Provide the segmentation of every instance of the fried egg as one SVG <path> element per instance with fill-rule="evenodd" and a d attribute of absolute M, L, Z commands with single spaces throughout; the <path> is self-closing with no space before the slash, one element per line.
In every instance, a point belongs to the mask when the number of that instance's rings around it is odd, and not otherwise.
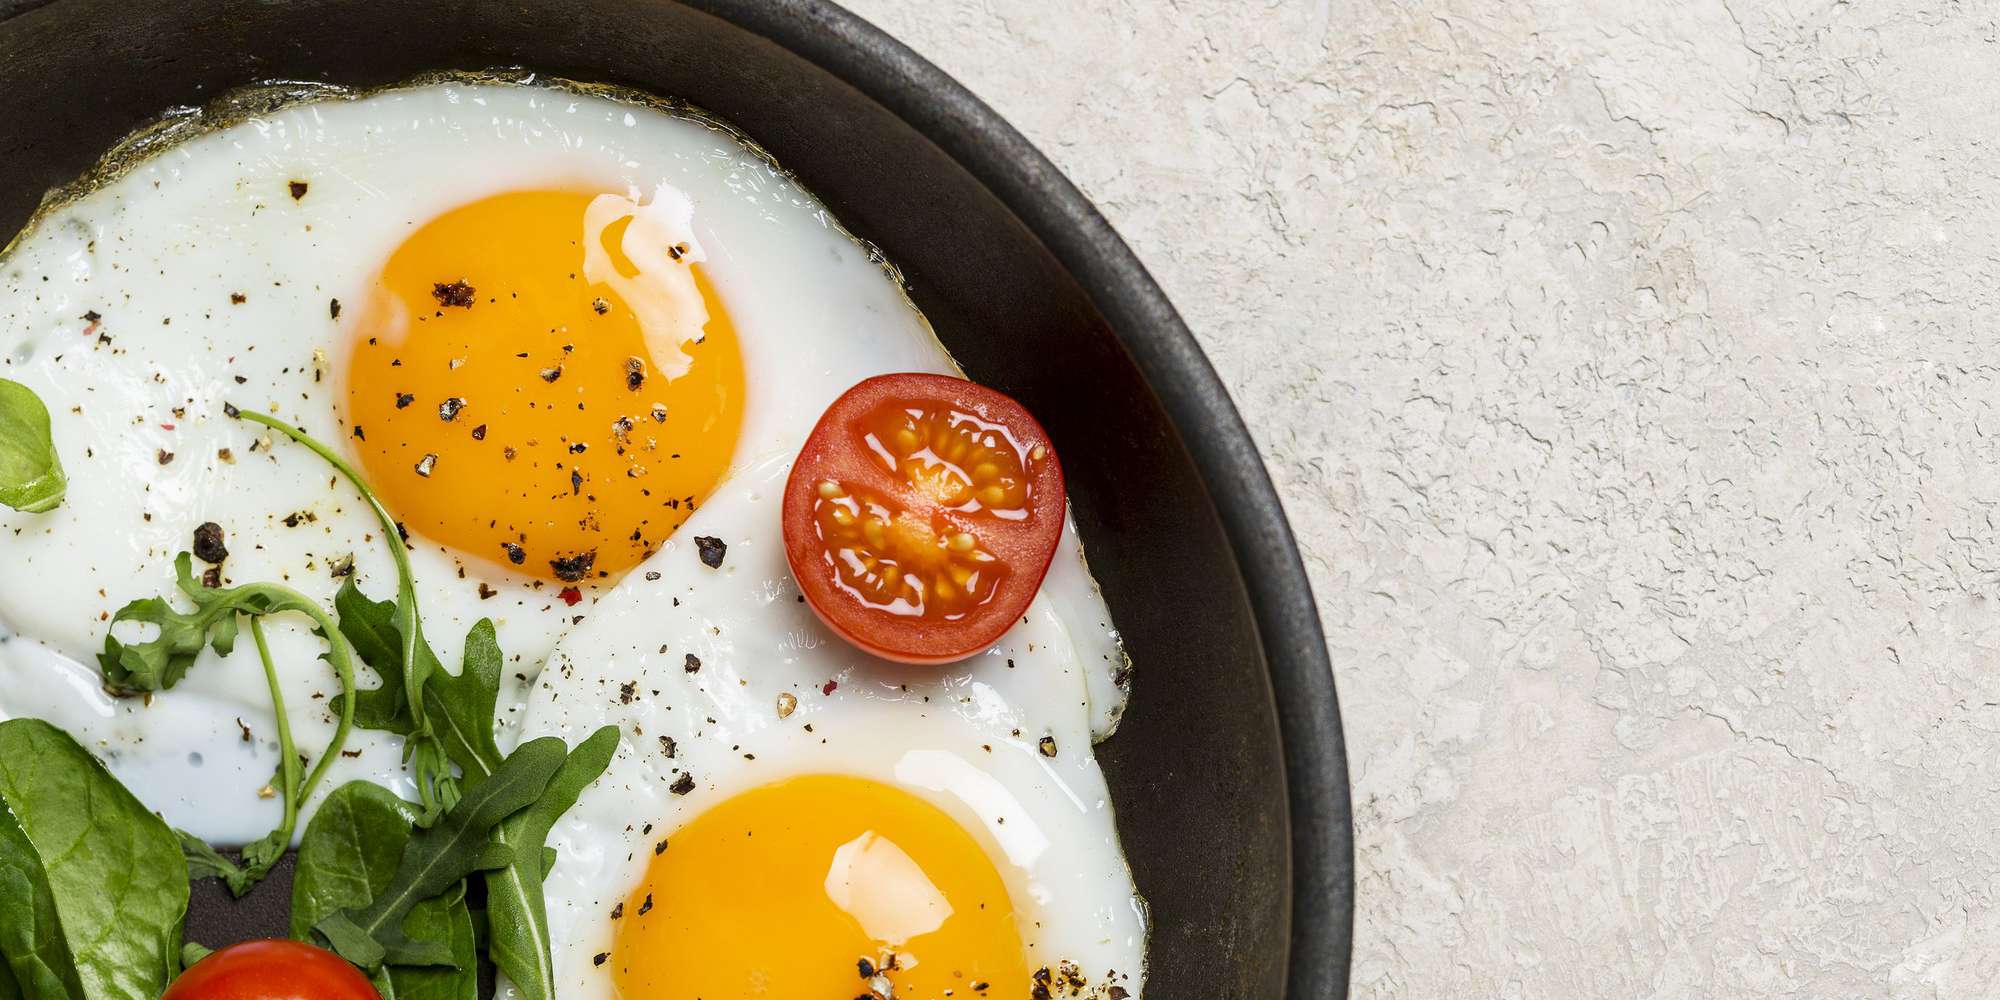
<path fill-rule="evenodd" d="M 624 738 L 610 767 L 551 835 L 558 859 L 547 884 L 559 995 L 580 1000 L 626 996 L 717 999 L 762 996 L 1017 997 L 1040 975 L 1092 998 L 1141 993 L 1146 918 L 1120 849 L 1107 790 L 1091 749 L 1121 708 L 1114 641 L 1072 531 L 1066 533 L 1045 586 L 1020 623 L 986 653 L 942 668 L 879 661 L 832 636 L 802 600 L 787 568 L 777 519 L 790 456 L 777 455 L 732 477 L 644 567 L 599 601 L 591 617 L 563 638 L 531 695 L 522 736 L 558 735 L 575 742 L 606 723 L 621 726 Z M 700 558 L 692 537 L 721 540 L 725 557 L 713 568 Z"/>
<path fill-rule="evenodd" d="M 327 603 L 347 572 L 375 599 L 394 596 L 395 576 L 382 530 L 357 495 L 312 453 L 223 413 L 226 403 L 293 421 L 358 464 L 405 528 L 428 639 L 455 668 L 463 635 L 481 616 L 495 619 L 512 683 L 525 683 L 598 593 L 655 550 L 743 456 L 793 443 L 854 372 L 921 364 L 936 354 L 873 332 L 880 317 L 908 311 L 898 286 L 765 156 L 728 130 L 688 114 L 548 87 L 445 83 L 355 98 L 316 93 L 164 147 L 111 181 L 46 213 L 0 257 L 0 374 L 28 385 L 45 401 L 71 485 L 65 504 L 43 515 L 0 510 L 11 572 L 0 575 L 0 717 L 44 717 L 76 735 L 169 822 L 221 844 L 253 840 L 276 822 L 279 807 L 266 790 L 276 759 L 275 728 L 260 664 L 249 642 L 225 658 L 207 651 L 176 689 L 146 700 L 106 695 L 95 663 L 112 615 L 131 599 L 174 594 L 173 560 L 205 521 L 224 529 L 223 582 L 281 581 Z M 305 624 L 278 618 L 269 630 L 301 751 L 316 754 L 333 731 L 328 704 L 338 688 Z M 329 783 L 365 777 L 408 792 L 397 738 L 357 731 Z"/>

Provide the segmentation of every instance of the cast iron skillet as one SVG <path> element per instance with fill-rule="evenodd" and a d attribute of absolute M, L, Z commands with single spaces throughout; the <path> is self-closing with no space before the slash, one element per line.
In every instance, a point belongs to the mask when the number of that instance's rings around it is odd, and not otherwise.
<path fill-rule="evenodd" d="M 1344 747 L 1329 663 L 1306 577 L 1274 490 L 1224 389 L 1171 306 L 1119 237 L 1042 155 L 961 86 L 884 34 L 824 0 L 568 0 L 536 4 L 487 0 L 0 0 L 0 243 L 26 220 L 44 190 L 76 178 L 115 140 L 174 105 L 196 105 L 234 86 L 280 78 L 379 86 L 430 70 L 514 67 L 688 99 L 747 130 L 804 180 L 852 230 L 882 247 L 906 272 L 913 296 L 968 373 L 1026 402 L 1057 440 L 1091 561 L 1139 668 L 1121 733 L 1100 748 L 1129 857 L 1153 916 L 1148 997 L 1154 1000 L 1345 996 L 1352 915 L 1352 847 Z M 283 874 L 235 908 L 215 890 L 200 892 L 189 933 L 209 944 L 282 931 Z"/>

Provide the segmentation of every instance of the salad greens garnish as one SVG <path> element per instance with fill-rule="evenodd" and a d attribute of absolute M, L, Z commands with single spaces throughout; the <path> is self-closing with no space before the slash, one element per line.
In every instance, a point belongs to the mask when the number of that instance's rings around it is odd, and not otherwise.
<path fill-rule="evenodd" d="M 357 781 L 339 787 L 324 800 L 302 837 L 293 884 L 290 931 L 294 938 L 311 941 L 314 925 L 339 911 L 366 906 L 387 889 L 415 828 L 416 808 L 378 785 Z M 426 967 L 388 966 L 371 976 L 384 1000 L 477 1000 L 477 948 L 472 914 L 462 892 L 454 891 L 414 906 L 403 922 L 403 932 L 412 939 L 433 942 L 451 952 L 450 964 Z"/>
<path fill-rule="evenodd" d="M 0 379 L 0 504 L 23 512 L 38 513 L 53 509 L 60 504 L 66 492 L 67 482 L 53 442 L 49 413 L 39 397 L 29 388 L 15 381 Z"/>
<path fill-rule="evenodd" d="M 267 875 L 292 841 L 300 810 L 344 747 L 354 724 L 353 694 L 356 690 L 353 648 L 329 615 L 313 600 L 282 584 L 259 583 L 227 588 L 208 588 L 193 578 L 190 554 L 183 552 L 174 561 L 179 589 L 195 606 L 194 612 L 179 612 L 165 598 L 147 598 L 128 603 L 113 616 L 112 625 L 130 621 L 157 625 L 158 635 L 149 641 L 129 645 L 108 633 L 99 661 L 108 688 L 122 694 L 163 691 L 179 684 L 205 646 L 225 656 L 232 651 L 239 634 L 238 616 L 247 616 L 270 690 L 278 730 L 279 766 L 273 781 L 282 795 L 283 813 L 280 823 L 268 835 L 244 847 L 242 865 L 231 861 L 195 836 L 180 835 L 191 872 L 197 877 L 220 877 L 235 895 L 241 896 Z M 323 657 L 332 665 L 345 695 L 338 707 L 339 721 L 332 739 L 303 781 L 277 669 L 263 632 L 262 617 L 289 612 L 307 615 L 329 647 Z"/>
<path fill-rule="evenodd" d="M 35 718 L 0 721 L 0 869 L 0 980 L 28 1000 L 127 1000 L 159 996 L 180 968 L 180 939 L 189 893 L 187 872 L 174 834 L 66 733 Z"/>
<path fill-rule="evenodd" d="M 330 448 L 301 430 L 268 416 L 231 407 L 230 414 L 279 431 L 323 458 L 352 485 L 379 519 L 398 570 L 396 601 L 372 601 L 349 576 L 333 599 L 339 628 L 359 656 L 382 680 L 380 687 L 342 699 L 353 703 L 357 725 L 403 735 L 422 803 L 398 878 L 365 907 L 348 906 L 309 925 L 336 951 L 369 971 L 441 964 L 442 946 L 409 932 L 417 909 L 404 907 L 444 883 L 458 884 L 474 872 L 485 872 L 488 954 L 525 1000 L 553 1000 L 554 989 L 549 928 L 542 886 L 553 863 L 546 839 L 556 821 L 607 767 L 620 739 L 617 727 L 602 727 L 566 755 L 560 740 L 537 739 L 503 756 L 495 737 L 503 658 L 491 621 L 481 620 L 467 633 L 460 672 L 449 673 L 422 636 L 414 583 L 401 528 L 357 471 Z"/>
<path fill-rule="evenodd" d="M 506 866 L 513 860 L 513 852 L 493 839 L 493 832 L 506 818 L 536 802 L 568 755 L 561 738 L 545 737 L 521 745 L 493 776 L 473 786 L 432 828 L 416 832 L 407 843 L 397 869 L 387 886 L 367 906 L 344 909 L 319 921 L 314 927 L 344 958 L 372 972 L 387 962 L 406 965 L 449 965 L 450 953 L 435 942 L 411 940 L 402 930 L 402 919 L 421 901 L 438 896 L 477 871 Z"/>
<path fill-rule="evenodd" d="M 395 657 L 392 670 L 382 672 L 384 686 L 377 691 L 400 691 L 400 705 L 393 711 L 383 701 L 391 695 L 374 698 L 363 723 L 369 728 L 393 731 L 405 736 L 405 751 L 425 813 L 420 821 L 425 826 L 454 804 L 460 791 L 449 767 L 449 758 L 432 727 L 423 691 L 430 678 L 444 672 L 437 657 L 423 637 L 415 586 L 402 528 L 358 472 L 331 449 L 299 429 L 267 415 L 227 405 L 227 414 L 274 429 L 319 455 L 355 488 L 380 522 L 397 570 L 397 596 L 381 635 L 394 637 Z M 370 659 L 379 672 L 385 664 Z"/>
<path fill-rule="evenodd" d="M 271 789 L 283 797 L 279 826 L 232 858 L 196 837 L 169 829 L 68 735 L 39 720 L 0 721 L 0 1000 L 125 1000 L 158 996 L 183 967 L 209 954 L 201 944 L 181 939 L 190 879 L 219 878 L 240 897 L 266 877 L 291 843 L 302 816 L 356 726 L 403 735 L 419 802 L 408 802 L 370 781 L 352 781 L 328 793 L 300 837 L 290 919 L 292 936 L 327 947 L 368 972 L 384 1000 L 477 1000 L 481 949 L 527 1000 L 554 1000 L 554 978 L 543 884 L 556 858 L 546 843 L 554 824 L 607 767 L 621 739 L 617 727 L 603 727 L 570 751 L 559 737 L 543 737 L 503 753 L 496 730 L 504 659 L 492 621 L 482 619 L 467 632 L 459 671 L 446 670 L 424 637 L 405 535 L 357 471 L 323 443 L 273 418 L 224 406 L 227 414 L 277 430 L 321 456 L 357 490 L 380 521 L 398 573 L 395 601 L 372 601 L 348 576 L 328 609 L 288 586 L 269 582 L 222 587 L 217 570 L 198 581 L 189 552 L 174 559 L 178 595 L 132 600 L 110 620 L 153 627 L 153 638 L 128 642 L 108 632 L 98 662 L 107 690 L 124 696 L 169 691 L 185 678 L 205 649 L 230 655 L 246 622 L 271 694 L 280 757 Z M 316 761 L 299 755 L 264 619 L 281 614 L 305 615 L 340 683 L 335 733 Z M 0 380 L 0 501 L 15 505 L 7 480 L 16 451 L 11 422 L 36 423 L 47 438 L 47 414 L 24 388 L 32 407 L 18 406 Z M 374 690 L 357 687 L 356 663 L 370 666 L 382 680 Z M 225 558 L 216 526 L 206 524 L 211 560 Z M 49 506 L 61 498 L 60 470 L 48 453 L 56 484 Z M 483 877 L 484 894 L 468 892 L 474 875 Z"/>

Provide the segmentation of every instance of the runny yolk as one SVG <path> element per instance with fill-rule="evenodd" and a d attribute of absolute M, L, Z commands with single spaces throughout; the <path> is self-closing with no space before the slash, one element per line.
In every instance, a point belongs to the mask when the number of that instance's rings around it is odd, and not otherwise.
<path fill-rule="evenodd" d="M 414 231 L 390 257 L 352 325 L 346 376 L 346 422 L 371 484 L 406 528 L 465 554 L 566 584 L 616 577 L 654 551 L 693 511 L 724 474 L 732 458 L 742 415 L 745 378 L 737 338 L 722 304 L 686 251 L 646 221 L 648 208 L 615 196 L 563 191 L 523 191 L 489 197 L 445 213 Z"/>
<path fill-rule="evenodd" d="M 643 884 L 616 910 L 613 949 L 606 958 L 621 997 L 660 1000 L 817 997 L 839 1000 L 878 993 L 906 1000 L 1027 997 L 1030 987 L 1026 957 L 1007 890 L 984 848 L 940 809 L 892 786 L 848 776 L 816 775 L 794 778 L 747 791 L 712 808 L 657 844 Z"/>

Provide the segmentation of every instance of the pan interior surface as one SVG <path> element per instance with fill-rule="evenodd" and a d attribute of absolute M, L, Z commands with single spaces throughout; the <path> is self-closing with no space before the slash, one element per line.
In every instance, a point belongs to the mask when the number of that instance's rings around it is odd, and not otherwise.
<path fill-rule="evenodd" d="M 82 177 L 117 141 L 175 107 L 200 106 L 237 87 L 276 80 L 376 88 L 442 69 L 515 68 L 683 99 L 743 129 L 903 271 L 911 296 L 969 375 L 1013 395 L 1037 414 L 1061 448 L 1078 526 L 1135 665 L 1132 702 L 1117 735 L 1097 749 L 1111 786 L 1127 855 L 1152 919 L 1147 995 L 1158 999 L 1280 996 L 1325 996 L 1345 987 L 1347 885 L 1344 774 L 1337 721 L 1312 753 L 1342 764 L 1338 794 L 1315 807 L 1338 815 L 1325 834 L 1333 888 L 1303 905 L 1340 917 L 1294 950 L 1294 803 L 1286 790 L 1288 755 L 1269 660 L 1271 617 L 1260 617 L 1224 515 L 1183 438 L 1210 430 L 1175 424 L 1092 294 L 1018 215 L 919 129 L 817 64 L 712 12 L 643 0 L 585 0 L 559 5 L 367 0 L 213 0 L 133 7 L 106 0 L 0 1 L 0 236 L 10 236 L 32 216 L 44 192 Z M 273 884 L 232 905 L 213 882 L 199 886 L 189 934 L 207 943 L 285 933 L 283 869 Z M 818 8 L 806 3 L 791 15 L 809 19 Z"/>

